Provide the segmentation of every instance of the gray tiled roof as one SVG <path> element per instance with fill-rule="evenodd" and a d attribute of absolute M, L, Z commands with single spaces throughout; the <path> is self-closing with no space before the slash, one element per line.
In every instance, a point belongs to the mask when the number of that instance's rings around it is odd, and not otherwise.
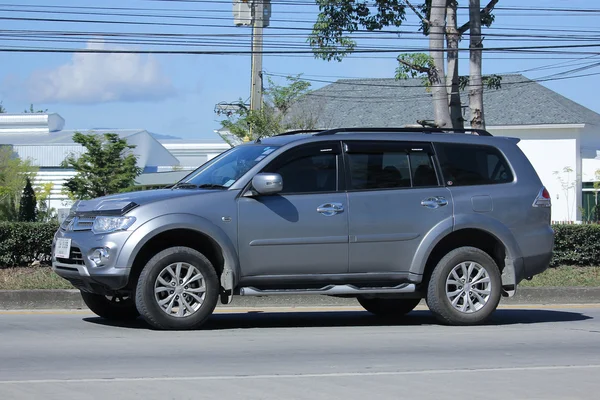
<path fill-rule="evenodd" d="M 422 85 L 420 79 L 397 80 L 393 79 L 342 79 L 312 92 L 294 106 L 290 114 L 292 118 L 299 115 L 308 116 L 316 119 L 318 128 L 379 126 L 380 127 L 416 124 L 417 120 L 433 120 L 433 110 L 431 96 Z M 484 99 L 486 125 L 491 126 L 554 124 L 577 124 L 584 123 L 600 126 L 600 115 L 521 75 L 502 75 L 502 88 L 485 90 Z M 461 95 L 464 106 L 468 106 L 468 94 L 464 90 Z M 468 119 L 468 108 L 465 108 L 465 119 Z"/>

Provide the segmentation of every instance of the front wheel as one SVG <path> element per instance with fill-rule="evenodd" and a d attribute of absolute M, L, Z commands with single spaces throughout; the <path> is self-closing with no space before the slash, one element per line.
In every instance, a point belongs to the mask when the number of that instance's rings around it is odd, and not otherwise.
<path fill-rule="evenodd" d="M 115 295 L 107 296 L 81 291 L 82 298 L 89 309 L 100 317 L 110 320 L 131 320 L 136 319 L 139 315 L 133 298 L 125 295 Z"/>
<path fill-rule="evenodd" d="M 196 250 L 186 247 L 172 247 L 158 253 L 146 264 L 138 280 L 135 300 L 138 309 L 143 318 L 153 327 L 159 329 L 192 329 L 200 327 L 214 311 L 219 297 L 219 282 L 214 268 L 209 260 Z"/>
<path fill-rule="evenodd" d="M 364 309 L 377 316 L 394 317 L 392 316 L 400 317 L 410 312 L 420 303 L 421 299 L 419 298 L 414 299 L 410 298 L 404 299 L 374 298 L 357 297 L 357 300 Z"/>
<path fill-rule="evenodd" d="M 501 295 L 501 277 L 499 269 L 493 258 L 480 249 L 472 247 L 461 247 L 450 252 L 442 258 L 435 268 L 429 281 L 426 301 L 431 311 L 440 322 L 452 325 L 475 325 L 485 322 L 497 308 Z"/>

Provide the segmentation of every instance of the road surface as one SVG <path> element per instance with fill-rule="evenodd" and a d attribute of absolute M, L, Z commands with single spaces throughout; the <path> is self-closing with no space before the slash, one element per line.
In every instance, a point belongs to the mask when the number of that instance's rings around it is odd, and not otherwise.
<path fill-rule="evenodd" d="M 357 308 L 331 307 L 326 311 L 317 308 L 295 309 L 221 309 L 202 330 L 187 332 L 167 332 L 150 330 L 142 321 L 122 324 L 109 323 L 85 311 L 64 311 L 0 312 L 0 399 L 106 399 L 110 398 L 183 399 L 417 399 L 595 399 L 600 389 L 600 306 L 578 306 L 516 306 L 498 310 L 490 324 L 477 327 L 448 327 L 438 325 L 427 310 L 419 309 L 401 321 L 380 320 Z"/>

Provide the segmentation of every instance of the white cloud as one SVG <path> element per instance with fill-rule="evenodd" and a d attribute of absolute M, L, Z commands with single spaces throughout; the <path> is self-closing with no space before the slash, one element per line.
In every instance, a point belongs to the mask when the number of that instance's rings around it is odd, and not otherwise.
<path fill-rule="evenodd" d="M 26 82 L 30 101 L 37 103 L 95 103 L 121 101 L 153 101 L 162 100 L 173 95 L 175 91 L 170 79 L 163 73 L 157 60 L 149 55 L 114 53 L 76 53 L 70 62 L 50 70 L 38 70 L 33 72 Z M 105 49 L 104 43 L 92 42 L 87 44 L 87 49 Z"/>

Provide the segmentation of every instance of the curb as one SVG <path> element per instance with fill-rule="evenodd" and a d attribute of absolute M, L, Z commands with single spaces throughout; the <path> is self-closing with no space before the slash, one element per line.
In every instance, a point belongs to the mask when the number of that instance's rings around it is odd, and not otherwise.
<path fill-rule="evenodd" d="M 87 309 L 78 290 L 1 290 L 0 295 L 0 310 L 70 309 L 68 310 Z M 520 305 L 587 304 L 600 303 L 600 287 L 524 287 L 518 289 L 516 295 L 512 298 L 501 298 L 501 305 Z M 237 307 L 294 307 L 317 306 L 325 307 L 330 306 L 358 306 L 356 300 L 352 298 L 341 298 L 318 295 L 299 295 L 291 296 L 279 295 L 267 297 L 250 297 L 236 296 L 231 304 L 227 305 L 218 304 L 218 308 Z"/>

